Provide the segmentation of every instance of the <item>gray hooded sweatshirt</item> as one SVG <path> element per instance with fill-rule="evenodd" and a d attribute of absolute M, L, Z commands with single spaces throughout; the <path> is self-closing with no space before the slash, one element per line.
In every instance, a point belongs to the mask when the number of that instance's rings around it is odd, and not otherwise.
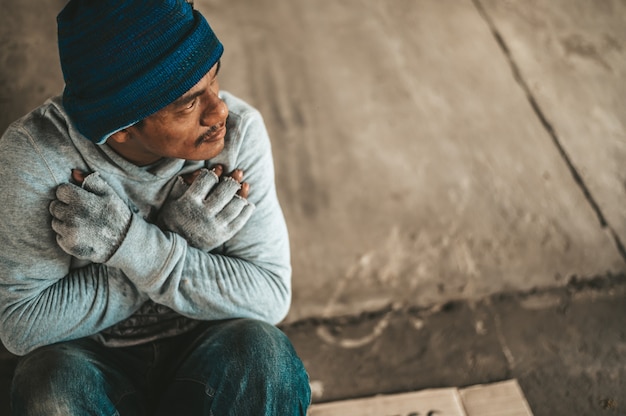
<path fill-rule="evenodd" d="M 220 94 L 229 108 L 224 151 L 209 161 L 165 159 L 146 167 L 139 167 L 121 157 L 106 145 L 95 145 L 80 134 L 73 126 L 63 108 L 60 97 L 55 97 L 11 125 L 0 139 L 0 322 L 0 340 L 12 352 L 21 356 L 43 345 L 85 337 L 93 337 L 105 345 L 116 347 L 138 344 L 188 331 L 202 321 L 243 317 L 258 319 L 274 324 L 283 319 L 288 311 L 291 297 L 289 245 L 285 222 L 276 194 L 270 142 L 260 112 L 225 91 Z M 257 208 L 242 230 L 220 247 L 208 253 L 192 247 L 178 234 L 162 230 L 154 224 L 158 212 L 178 176 L 206 166 L 222 164 L 226 173 L 240 167 L 245 173 L 245 181 L 251 184 L 249 199 Z M 72 168 L 98 173 L 128 204 L 133 213 L 129 230 L 120 246 L 106 265 L 81 261 L 65 253 L 57 244 L 48 209 L 58 185 L 69 182 Z"/>

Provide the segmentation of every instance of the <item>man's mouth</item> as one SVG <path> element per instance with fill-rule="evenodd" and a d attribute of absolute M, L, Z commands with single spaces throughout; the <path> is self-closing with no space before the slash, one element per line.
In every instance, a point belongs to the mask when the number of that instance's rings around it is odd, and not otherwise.
<path fill-rule="evenodd" d="M 195 145 L 201 145 L 199 144 L 207 143 L 220 140 L 224 138 L 225 134 L 225 122 L 220 122 L 210 127 L 208 131 L 198 138 Z"/>

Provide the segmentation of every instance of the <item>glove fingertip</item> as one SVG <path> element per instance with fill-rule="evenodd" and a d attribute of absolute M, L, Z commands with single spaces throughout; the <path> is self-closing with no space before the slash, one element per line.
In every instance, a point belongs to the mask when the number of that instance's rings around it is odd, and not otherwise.
<path fill-rule="evenodd" d="M 203 172 L 205 176 L 211 176 L 212 178 L 216 183 L 219 182 L 220 178 L 217 174 L 214 169 L 203 168 L 202 167 L 201 172 Z"/>
<path fill-rule="evenodd" d="M 245 215 L 249 218 L 256 209 L 256 205 L 253 203 L 247 200 L 246 201 L 247 203 L 243 209 Z"/>
<path fill-rule="evenodd" d="M 235 221 L 246 223 L 252 215 L 256 208 L 256 206 L 255 205 L 244 198 L 238 195 L 235 195 L 235 197 L 244 201 L 245 203 Z"/>
<path fill-rule="evenodd" d="M 242 197 L 239 195 L 236 194 L 241 188 L 241 184 L 231 177 L 222 177 L 215 189 L 215 192 L 212 194 L 216 200 L 229 200 L 235 197 Z"/>
<path fill-rule="evenodd" d="M 169 198 L 172 199 L 177 199 L 185 193 L 185 192 L 189 187 L 182 176 L 178 176 L 175 181 L 173 185 L 169 194 Z"/>
<path fill-rule="evenodd" d="M 97 181 L 99 179 L 101 179 L 100 176 L 99 172 L 95 171 L 85 175 L 83 181 L 83 185 L 86 183 Z"/>
<path fill-rule="evenodd" d="M 243 207 L 241 211 L 237 217 L 232 221 L 230 223 L 231 230 L 235 233 L 240 231 L 244 226 L 250 218 L 255 209 L 255 205 L 250 203 Z"/>
<path fill-rule="evenodd" d="M 93 193 L 102 195 L 106 194 L 110 187 L 103 179 L 98 172 L 92 172 L 84 178 L 83 182 L 81 186 L 84 189 Z"/>
<path fill-rule="evenodd" d="M 56 234 L 57 236 L 57 242 L 63 233 L 63 222 L 56 218 L 53 218 L 51 222 L 51 227 Z"/>
<path fill-rule="evenodd" d="M 201 168 L 199 174 L 192 183 L 189 188 L 189 192 L 193 195 L 200 198 L 204 199 L 207 195 L 219 181 L 219 178 L 215 172 L 205 168 Z"/>
<path fill-rule="evenodd" d="M 49 205 L 48 208 L 49 213 L 54 217 L 56 217 L 56 216 L 55 212 L 57 211 L 59 202 L 58 200 L 52 200 Z"/>
<path fill-rule="evenodd" d="M 235 198 L 236 198 L 245 202 L 245 206 L 244 208 L 250 207 L 253 211 L 256 207 L 256 205 L 247 199 L 238 194 L 236 194 L 232 197 Z"/>
<path fill-rule="evenodd" d="M 71 183 L 63 183 L 56 188 L 55 192 L 55 196 L 57 200 L 63 203 L 69 204 L 73 197 L 79 187 Z"/>

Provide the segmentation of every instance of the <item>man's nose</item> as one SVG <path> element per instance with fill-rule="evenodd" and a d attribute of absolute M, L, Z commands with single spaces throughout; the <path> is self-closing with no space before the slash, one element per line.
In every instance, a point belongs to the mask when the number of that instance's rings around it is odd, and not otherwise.
<path fill-rule="evenodd" d="M 217 124 L 225 122 L 229 112 L 227 106 L 224 101 L 219 98 L 218 94 L 212 91 L 207 92 L 208 96 L 207 104 L 203 116 L 202 123 L 207 126 L 213 126 Z"/>

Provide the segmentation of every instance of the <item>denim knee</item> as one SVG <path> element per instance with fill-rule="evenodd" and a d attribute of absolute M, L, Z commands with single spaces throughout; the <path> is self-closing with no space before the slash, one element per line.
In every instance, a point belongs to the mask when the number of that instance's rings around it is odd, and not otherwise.
<path fill-rule="evenodd" d="M 209 414 L 222 415 L 256 414 L 261 415 L 305 415 L 310 401 L 310 391 L 308 375 L 288 338 L 275 326 L 259 321 L 247 319 L 239 319 L 218 324 L 209 328 L 181 368 L 167 398 L 170 401 L 190 403 L 193 399 L 189 397 L 192 391 L 203 391 L 203 409 L 211 409 Z"/>
<path fill-rule="evenodd" d="M 103 374 L 90 356 L 79 349 L 60 344 L 41 348 L 32 352 L 20 360 L 16 368 L 12 384 L 11 395 L 11 404 L 13 413 L 26 416 L 35 415 L 55 415 L 88 414 L 112 416 L 117 414 L 115 406 L 107 394 L 107 382 Z"/>
<path fill-rule="evenodd" d="M 231 352 L 228 362 L 230 373 L 240 372 L 247 377 L 251 377 L 262 383 L 267 383 L 273 386 L 287 388 L 291 392 L 303 383 L 308 390 L 308 376 L 301 361 L 287 336 L 275 326 L 259 321 L 248 319 L 241 319 L 229 323 L 223 328 L 225 335 L 221 341 L 226 349 Z"/>

